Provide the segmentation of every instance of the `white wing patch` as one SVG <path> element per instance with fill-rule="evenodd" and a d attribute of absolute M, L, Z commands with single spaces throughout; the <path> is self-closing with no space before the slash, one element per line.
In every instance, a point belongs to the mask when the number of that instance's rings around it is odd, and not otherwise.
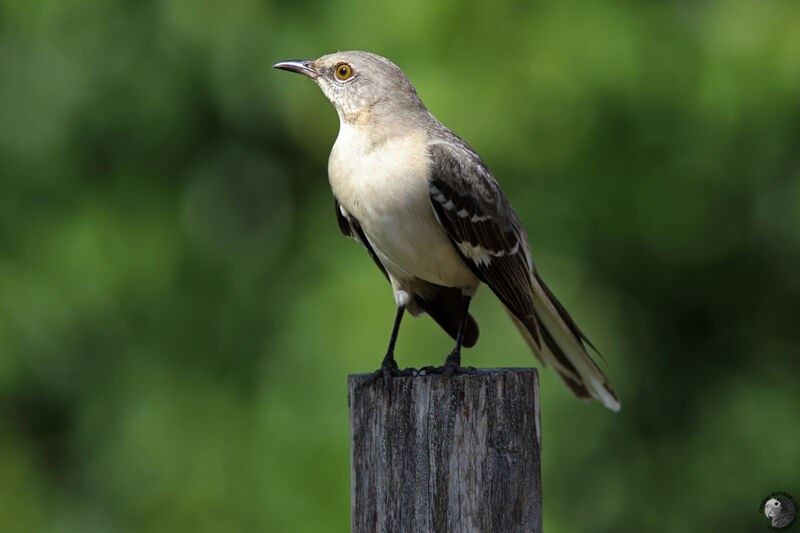
<path fill-rule="evenodd" d="M 479 246 L 474 246 L 467 242 L 461 242 L 456 244 L 464 256 L 470 259 L 479 266 L 487 266 L 491 263 L 492 255 L 483 248 Z"/>
<path fill-rule="evenodd" d="M 503 256 L 516 254 L 519 249 L 520 243 L 518 239 L 515 245 L 511 250 L 503 250 L 499 251 L 489 250 L 479 245 L 475 246 L 467 242 L 459 242 L 457 245 L 463 255 L 470 259 L 479 266 L 488 266 L 491 262 L 493 257 L 503 257 Z"/>

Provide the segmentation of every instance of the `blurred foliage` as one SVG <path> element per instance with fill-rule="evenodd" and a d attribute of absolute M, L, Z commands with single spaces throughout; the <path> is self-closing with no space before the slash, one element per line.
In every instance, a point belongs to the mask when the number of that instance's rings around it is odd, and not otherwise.
<path fill-rule="evenodd" d="M 346 531 L 349 518 L 348 426 L 345 375 L 378 367 L 394 315 L 390 289 L 359 246 L 339 235 L 326 176 L 326 158 L 339 126 L 334 110 L 309 80 L 268 68 L 276 60 L 314 57 L 339 49 L 367 49 L 391 58 L 406 71 L 431 111 L 481 152 L 527 226 L 539 270 L 607 358 L 607 370 L 624 403 L 620 414 L 577 402 L 551 371 L 542 372 L 545 528 L 550 533 L 581 531 L 751 531 L 766 524 L 757 505 L 772 490 L 800 491 L 799 360 L 800 274 L 800 4 L 774 1 L 660 2 L 373 2 L 346 0 L 273 3 L 244 0 L 226 2 L 75 0 L 71 2 L 4 0 L 0 2 L 0 530 L 16 532 L 197 531 Z M 483 341 L 465 354 L 467 364 L 484 366 L 529 366 L 535 363 L 494 297 L 484 288 L 474 303 Z M 405 321 L 397 350 L 401 366 L 439 363 L 451 342 L 428 318 Z"/>

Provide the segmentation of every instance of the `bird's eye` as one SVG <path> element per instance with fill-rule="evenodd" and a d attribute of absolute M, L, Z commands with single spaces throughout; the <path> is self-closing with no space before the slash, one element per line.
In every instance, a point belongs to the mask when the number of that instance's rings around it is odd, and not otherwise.
<path fill-rule="evenodd" d="M 346 80 L 352 76 L 352 70 L 350 66 L 346 63 L 342 63 L 337 65 L 335 69 L 336 76 L 338 79 L 343 81 Z"/>

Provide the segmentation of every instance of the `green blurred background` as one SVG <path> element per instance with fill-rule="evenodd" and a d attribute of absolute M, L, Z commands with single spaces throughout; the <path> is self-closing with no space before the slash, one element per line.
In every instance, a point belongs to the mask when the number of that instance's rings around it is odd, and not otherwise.
<path fill-rule="evenodd" d="M 667 2 L 470 2 L 413 0 L 386 5 L 362 0 L 275 2 L 243 0 L 224 2 L 88 0 L 30 2 L 4 0 L 0 2 L 0 532 L 346 531 L 349 527 L 349 473 L 346 375 L 378 367 L 395 312 L 389 287 L 360 246 L 342 237 L 335 221 L 325 162 L 339 126 L 335 112 L 310 80 L 268 68 L 279 59 L 313 58 L 340 49 L 365 49 L 392 58 L 409 76 L 431 111 L 481 153 L 527 226 L 539 271 L 601 351 L 624 407 L 618 414 L 576 401 L 552 371 L 542 371 L 544 526 L 547 533 L 618 531 L 754 531 L 767 526 L 757 504 L 772 490 L 800 493 L 800 361 L 800 3 L 769 1 Z M 492 294 L 483 288 L 473 306 L 483 337 L 464 359 L 475 366 L 532 366 L 534 360 Z M 427 318 L 405 321 L 396 353 L 401 365 L 438 364 L 451 347 L 451 340 Z"/>

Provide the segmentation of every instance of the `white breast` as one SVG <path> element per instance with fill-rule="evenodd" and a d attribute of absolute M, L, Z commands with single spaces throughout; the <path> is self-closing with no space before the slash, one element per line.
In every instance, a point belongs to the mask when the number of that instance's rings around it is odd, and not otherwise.
<path fill-rule="evenodd" d="M 333 192 L 340 203 L 359 223 L 391 277 L 398 280 L 418 278 L 445 286 L 474 287 L 478 281 L 458 254 L 436 218 L 429 197 L 428 175 L 430 164 L 426 151 L 424 133 L 419 131 L 393 136 L 378 144 L 371 142 L 367 127 L 356 129 L 343 122 L 329 160 L 329 178 Z"/>

